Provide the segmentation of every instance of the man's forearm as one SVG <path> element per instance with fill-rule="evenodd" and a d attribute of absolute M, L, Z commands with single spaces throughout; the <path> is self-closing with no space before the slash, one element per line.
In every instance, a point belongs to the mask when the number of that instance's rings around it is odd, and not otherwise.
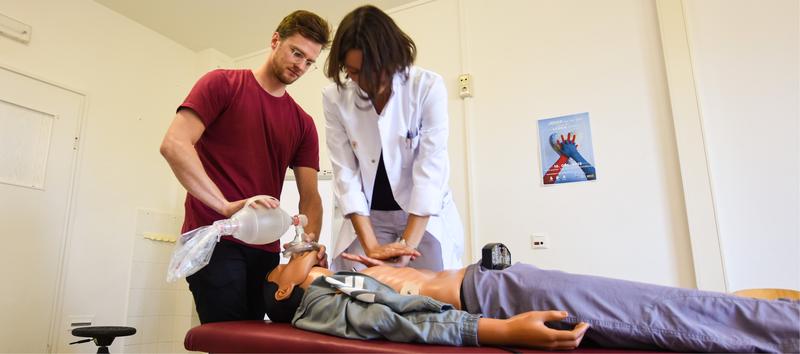
<path fill-rule="evenodd" d="M 318 193 L 312 193 L 312 195 L 300 199 L 298 207 L 300 213 L 306 215 L 308 219 L 308 224 L 305 228 L 307 233 L 314 233 L 315 241 L 319 240 L 321 230 L 323 209 L 321 199 Z"/>
<path fill-rule="evenodd" d="M 219 213 L 224 215 L 224 208 L 228 201 L 216 185 L 208 176 L 204 169 L 197 153 L 193 146 L 189 144 L 176 142 L 162 144 L 161 151 L 181 185 L 193 196 Z"/>

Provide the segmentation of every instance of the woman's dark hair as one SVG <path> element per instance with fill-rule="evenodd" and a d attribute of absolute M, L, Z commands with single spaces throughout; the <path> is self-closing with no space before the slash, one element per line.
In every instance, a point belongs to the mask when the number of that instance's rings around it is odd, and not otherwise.
<path fill-rule="evenodd" d="M 330 33 L 331 29 L 329 23 L 317 15 L 311 12 L 303 10 L 297 10 L 288 15 L 283 19 L 275 30 L 279 35 L 282 40 L 295 34 L 299 34 L 321 45 L 324 50 L 330 44 Z"/>
<path fill-rule="evenodd" d="M 390 81 L 388 89 L 391 95 L 391 81 L 394 74 L 412 66 L 416 56 L 416 46 L 413 40 L 395 24 L 392 18 L 376 7 L 367 5 L 355 9 L 346 15 L 337 28 L 325 68 L 325 75 L 331 79 L 341 88 L 343 84 L 341 73 L 344 68 L 345 55 L 349 50 L 356 49 L 361 50 L 363 54 L 363 60 L 358 80 L 363 84 L 362 88 L 369 99 L 375 99 L 379 90 L 382 76 L 386 75 Z"/>

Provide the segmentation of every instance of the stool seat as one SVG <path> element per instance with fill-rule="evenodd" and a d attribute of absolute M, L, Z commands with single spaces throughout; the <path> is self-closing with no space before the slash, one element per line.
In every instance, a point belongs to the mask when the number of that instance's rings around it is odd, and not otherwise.
<path fill-rule="evenodd" d="M 72 330 L 72 335 L 78 337 L 83 337 L 92 338 L 98 347 L 98 353 L 108 353 L 107 346 L 110 346 L 116 337 L 129 336 L 136 333 L 136 329 L 132 327 L 118 326 L 92 326 L 88 327 L 80 327 Z M 88 339 L 83 341 L 89 341 Z"/>
<path fill-rule="evenodd" d="M 95 326 L 91 327 L 80 327 L 72 330 L 72 335 L 79 337 L 87 337 L 91 338 L 106 337 L 114 337 L 129 336 L 136 333 L 136 329 L 132 327 L 116 326 Z"/>

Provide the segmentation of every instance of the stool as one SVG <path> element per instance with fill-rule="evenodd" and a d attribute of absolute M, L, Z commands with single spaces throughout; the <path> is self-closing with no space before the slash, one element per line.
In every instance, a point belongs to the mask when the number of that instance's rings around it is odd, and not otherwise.
<path fill-rule="evenodd" d="M 72 329 L 72 335 L 78 337 L 87 337 L 93 339 L 85 339 L 70 343 L 71 344 L 84 343 L 93 340 L 98 347 L 97 353 L 109 353 L 108 346 L 112 344 L 113 340 L 117 337 L 122 336 L 129 336 L 136 333 L 136 329 L 132 327 L 114 326 L 94 326 L 90 327 L 83 327 Z"/>

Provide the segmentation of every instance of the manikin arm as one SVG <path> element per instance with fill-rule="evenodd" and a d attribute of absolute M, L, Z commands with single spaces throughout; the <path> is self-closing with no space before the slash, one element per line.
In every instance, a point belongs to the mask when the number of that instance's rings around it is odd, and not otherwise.
<path fill-rule="evenodd" d="M 581 322 L 569 331 L 551 329 L 545 325 L 545 321 L 559 321 L 567 317 L 567 313 L 559 311 L 532 311 L 519 314 L 506 320 L 486 318 L 479 318 L 478 323 L 478 341 L 482 345 L 519 346 L 545 349 L 550 350 L 571 350 L 577 348 L 589 327 L 587 323 Z"/>

